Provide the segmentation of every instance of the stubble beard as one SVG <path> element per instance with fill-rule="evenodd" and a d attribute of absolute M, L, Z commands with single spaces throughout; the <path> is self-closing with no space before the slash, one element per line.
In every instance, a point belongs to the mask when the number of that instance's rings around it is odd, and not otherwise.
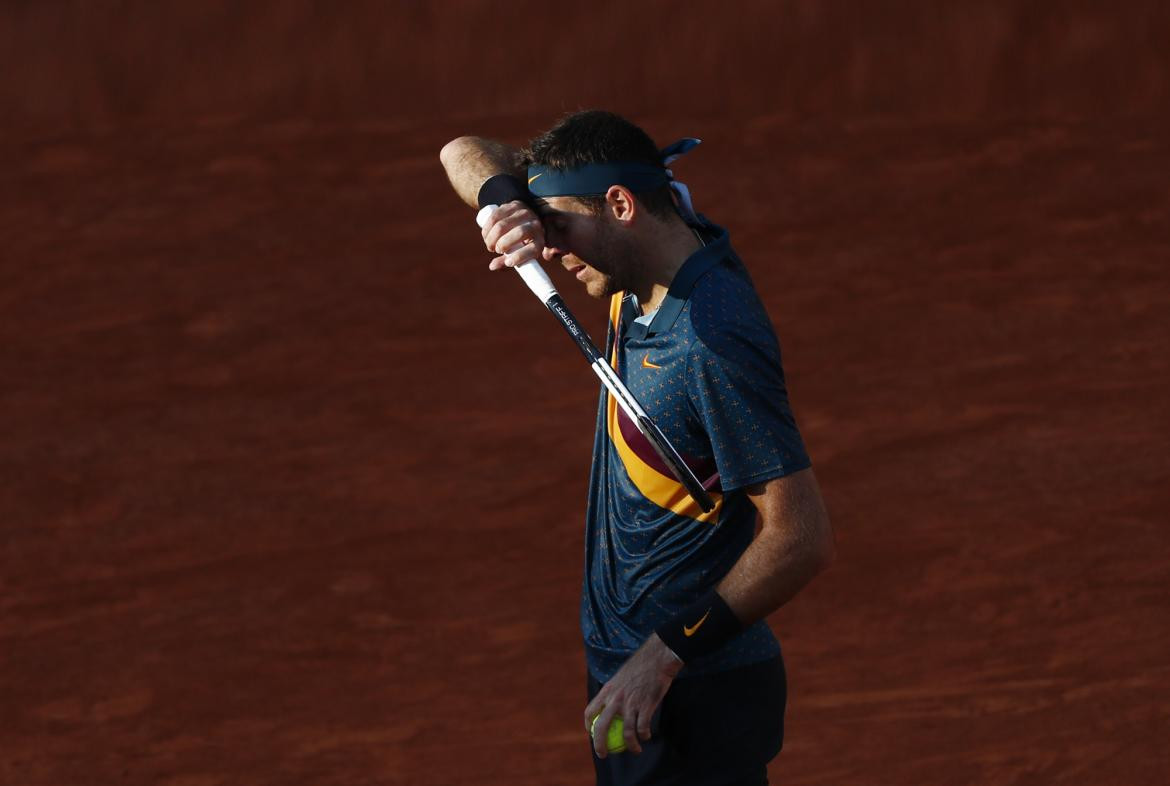
<path fill-rule="evenodd" d="M 613 230 L 605 229 L 599 240 L 599 257 L 606 260 L 610 272 L 604 272 L 594 267 L 598 277 L 587 286 L 587 293 L 596 298 L 606 298 L 631 288 L 638 266 L 636 256 L 630 252 L 626 245 L 612 234 Z"/>

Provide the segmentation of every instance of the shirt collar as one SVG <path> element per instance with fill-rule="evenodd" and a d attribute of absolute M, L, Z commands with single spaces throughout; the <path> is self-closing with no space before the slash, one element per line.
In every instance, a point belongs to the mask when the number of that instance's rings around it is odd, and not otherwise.
<path fill-rule="evenodd" d="M 672 328 L 696 283 L 702 275 L 728 255 L 730 250 L 729 232 L 722 227 L 706 222 L 697 227 L 704 234 L 707 241 L 705 246 L 697 250 L 686 260 L 673 279 L 665 296 L 647 330 L 647 335 L 665 332 Z"/>

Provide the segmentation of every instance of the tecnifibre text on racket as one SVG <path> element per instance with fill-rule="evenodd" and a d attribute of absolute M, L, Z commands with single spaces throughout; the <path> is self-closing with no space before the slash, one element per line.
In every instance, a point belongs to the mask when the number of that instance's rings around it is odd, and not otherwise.
<path fill-rule="evenodd" d="M 547 274 L 535 259 L 514 267 L 529 288 L 558 320 L 586 358 L 608 392 L 645 437 L 674 476 L 682 484 L 705 513 L 714 509 L 714 502 L 704 487 L 665 436 L 650 418 L 610 365 L 603 357 L 589 336 L 567 307 Z M 481 228 L 485 226 L 497 206 L 488 204 L 477 213 L 476 222 Z"/>

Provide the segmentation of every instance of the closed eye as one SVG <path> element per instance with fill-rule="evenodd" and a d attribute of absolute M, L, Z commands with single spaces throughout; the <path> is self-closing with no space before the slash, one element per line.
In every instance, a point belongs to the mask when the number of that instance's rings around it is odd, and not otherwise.
<path fill-rule="evenodd" d="M 558 233 L 564 233 L 567 229 L 567 221 L 558 214 L 550 210 L 540 210 L 540 217 L 545 227 L 546 231 L 552 231 Z"/>

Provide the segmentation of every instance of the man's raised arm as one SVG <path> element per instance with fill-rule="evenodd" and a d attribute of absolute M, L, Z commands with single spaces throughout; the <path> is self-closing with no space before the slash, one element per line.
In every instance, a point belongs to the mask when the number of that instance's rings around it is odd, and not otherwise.
<path fill-rule="evenodd" d="M 524 168 L 520 152 L 517 148 L 499 142 L 472 136 L 463 136 L 448 142 L 440 151 L 440 160 L 457 195 L 474 209 L 491 203 L 498 206 L 481 230 L 486 249 L 497 255 L 489 264 L 489 269 L 498 270 L 522 264 L 531 260 L 552 261 L 553 249 L 546 249 L 543 225 L 534 209 L 523 179 Z"/>
<path fill-rule="evenodd" d="M 504 174 L 519 177 L 523 171 L 518 149 L 500 142 L 472 136 L 461 136 L 447 143 L 440 152 L 440 159 L 453 188 L 459 197 L 470 206 L 478 207 L 478 197 L 480 189 L 487 180 L 496 175 Z"/>

